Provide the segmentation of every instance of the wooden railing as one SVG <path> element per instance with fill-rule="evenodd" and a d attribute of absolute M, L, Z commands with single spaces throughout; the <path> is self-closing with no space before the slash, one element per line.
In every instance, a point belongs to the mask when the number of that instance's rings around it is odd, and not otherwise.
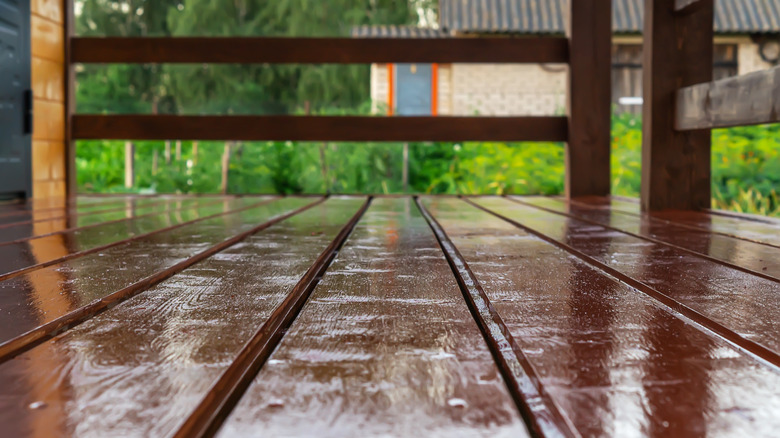
<path fill-rule="evenodd" d="M 759 72 L 712 82 L 714 0 L 645 0 L 644 81 L 642 190 L 642 206 L 645 211 L 672 209 L 705 209 L 711 206 L 711 129 L 725 127 L 778 122 L 780 113 L 780 68 Z"/>
<path fill-rule="evenodd" d="M 566 38 L 549 37 L 529 38 L 369 39 L 339 38 L 83 38 L 69 37 L 68 65 L 79 63 L 450 63 L 568 63 L 570 67 L 567 117 L 388 117 L 248 116 L 98 115 L 73 114 L 73 104 L 67 118 L 72 157 L 74 140 L 83 139 L 303 140 L 334 141 L 566 141 L 566 192 L 568 196 L 608 195 L 610 183 L 610 92 L 611 0 L 578 0 L 571 2 L 569 30 Z M 71 176 L 70 192 L 75 193 L 75 184 Z M 73 75 L 71 67 L 71 103 Z"/>

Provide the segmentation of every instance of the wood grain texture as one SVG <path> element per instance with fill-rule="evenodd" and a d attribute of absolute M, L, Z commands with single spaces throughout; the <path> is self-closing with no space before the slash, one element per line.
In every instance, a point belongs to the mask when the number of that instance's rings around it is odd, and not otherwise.
<path fill-rule="evenodd" d="M 569 127 L 569 138 L 566 150 L 565 192 L 567 197 L 609 194 L 611 177 L 610 170 L 611 76 L 612 0 L 578 0 L 569 2 L 569 22 L 568 31 L 571 57 L 568 78 L 567 106 Z"/>
<path fill-rule="evenodd" d="M 510 38 L 449 38 L 445 39 L 373 38 L 288 38 L 262 37 L 138 37 L 132 38 L 114 37 L 92 38 L 71 38 L 70 62 L 75 63 L 285 63 L 291 64 L 324 63 L 353 64 L 396 63 L 568 63 L 568 48 L 566 39 L 558 37 Z"/>
<path fill-rule="evenodd" d="M 161 437 L 170 436 L 234 359 L 245 343 L 284 299 L 320 253 L 332 240 L 364 200 L 331 198 L 327 201 L 251 236 L 241 243 L 212 256 L 67 332 L 0 366 L 0 419 L 6 427 L 24 428 L 47 421 L 63 436 L 128 436 Z M 28 409 L 33 402 L 46 403 L 45 409 Z"/>
<path fill-rule="evenodd" d="M 621 232 L 657 243 L 664 244 L 681 251 L 702 257 L 730 268 L 740 270 L 749 274 L 774 281 L 780 282 L 780 260 L 775 259 L 780 253 L 777 248 L 713 233 L 703 230 L 693 230 L 660 220 L 646 214 L 636 216 L 623 214 L 609 209 L 596 209 L 581 207 L 576 204 L 545 198 L 532 198 L 510 197 L 512 201 L 538 208 L 602 226 L 610 230 Z"/>
<path fill-rule="evenodd" d="M 773 413 L 780 404 L 780 375 L 775 367 L 762 362 L 676 314 L 635 289 L 588 263 L 496 217 L 453 199 L 429 198 L 426 203 L 470 266 L 491 302 L 538 373 L 542 383 L 581 437 L 632 436 L 669 437 L 748 435 L 771 436 L 780 421 Z M 637 275 L 652 277 L 665 270 L 668 265 L 651 262 L 652 251 L 629 257 Z M 583 229 L 575 225 L 569 233 L 565 218 L 550 235 L 567 239 L 580 235 Z M 611 253 L 611 238 L 598 239 L 592 243 L 594 252 Z M 485 198 L 474 201 L 510 205 L 510 200 Z M 748 415 L 734 415 L 735 409 Z"/>
<path fill-rule="evenodd" d="M 675 130 L 675 102 L 679 88 L 712 81 L 713 37 L 713 25 L 714 9 L 713 0 L 699 0 L 700 6 L 691 14 L 679 14 L 674 11 L 675 0 L 645 0 L 645 7 L 643 81 L 643 134 L 641 203 L 644 211 L 657 211 L 669 209 L 690 210 L 709 208 L 711 201 L 710 172 L 710 148 L 711 138 L 709 132 L 682 132 Z"/>
<path fill-rule="evenodd" d="M 680 131 L 718 128 L 780 122 L 780 66 L 767 70 L 687 87 L 677 90 L 675 128 Z"/>
<path fill-rule="evenodd" d="M 651 213 L 652 217 L 665 223 L 697 231 L 703 231 L 780 248 L 780 224 L 770 220 L 747 220 L 740 218 L 718 215 L 706 212 L 688 211 L 667 211 Z M 617 213 L 636 215 L 640 214 L 640 207 L 638 203 L 630 202 L 614 199 L 610 200 L 595 198 L 593 199 L 580 199 L 571 202 L 587 207 L 609 209 Z"/>
<path fill-rule="evenodd" d="M 145 215 L 137 216 L 133 219 L 82 227 L 63 233 L 53 233 L 45 237 L 34 239 L 35 245 L 45 245 L 51 242 L 66 242 L 66 253 L 55 257 L 31 256 L 29 248 L 32 243 L 28 240 L 0 245 L 0 260 L 7 261 L 0 270 L 0 281 L 25 274 L 31 271 L 97 252 L 103 251 L 116 246 L 126 245 L 135 240 L 147 238 L 159 233 L 167 233 L 181 227 L 227 214 L 233 214 L 256 207 L 264 203 L 274 201 L 274 197 L 252 200 L 245 204 L 246 199 L 229 199 L 216 205 L 212 202 L 201 205 L 194 203 L 187 203 L 190 208 L 176 208 L 172 204 L 168 210 L 153 216 Z M 9 252 L 17 257 L 4 257 Z"/>
<path fill-rule="evenodd" d="M 185 116 L 163 115 L 75 115 L 73 119 L 73 137 L 80 139 L 108 139 L 161 140 L 172 138 L 199 140 L 226 140 L 329 141 L 567 141 L 567 123 L 564 117 L 384 117 L 358 116 Z"/>
<path fill-rule="evenodd" d="M 541 237 L 595 266 L 698 323 L 701 327 L 716 333 L 734 345 L 776 366 L 780 366 L 780 286 L 777 282 L 757 277 L 669 247 L 612 231 L 600 226 L 514 203 L 506 199 L 485 197 L 470 201 Z"/>
<path fill-rule="evenodd" d="M 480 332 L 472 318 L 439 246 L 412 198 L 377 198 L 373 203 L 314 291 L 298 317 L 224 425 L 218 436 L 250 436 L 260 429 L 270 436 L 303 436 L 316 431 L 319 436 L 529 436 Z"/>
<path fill-rule="evenodd" d="M 27 316 L 25 324 L 0 325 L 0 361 L 8 359 L 68 329 L 196 263 L 201 260 L 236 243 L 245 237 L 316 203 L 309 199 L 286 198 L 232 215 L 225 215 L 179 228 L 169 233 L 159 234 L 124 245 L 33 271 L 24 276 L 11 278 L 0 283 L 5 292 L 2 296 L 4 308 L 17 314 Z M 69 282 L 48 284 L 46 288 L 36 287 L 36 279 L 50 276 L 55 273 L 74 279 Z M 41 312 L 41 308 L 53 297 L 59 298 L 64 295 L 71 304 L 54 311 Z"/>

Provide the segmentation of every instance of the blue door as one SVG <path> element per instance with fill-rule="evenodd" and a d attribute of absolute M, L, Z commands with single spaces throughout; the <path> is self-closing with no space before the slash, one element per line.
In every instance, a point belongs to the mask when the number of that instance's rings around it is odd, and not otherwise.
<path fill-rule="evenodd" d="M 432 68 L 431 64 L 396 64 L 395 85 L 396 92 L 395 113 L 399 115 L 414 116 L 427 116 L 432 114 Z"/>
<path fill-rule="evenodd" d="M 30 90 L 30 0 L 0 0 L 0 198 L 27 196 L 31 195 L 31 143 L 32 121 L 32 94 Z"/>

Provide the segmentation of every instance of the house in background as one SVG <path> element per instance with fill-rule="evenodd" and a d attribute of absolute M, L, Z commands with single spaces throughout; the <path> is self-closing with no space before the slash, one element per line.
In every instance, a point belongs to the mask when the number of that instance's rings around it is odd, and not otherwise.
<path fill-rule="evenodd" d="M 371 68 L 371 95 L 375 111 L 401 115 L 548 115 L 563 113 L 565 106 L 567 65 L 550 64 L 373 64 Z M 439 21 L 437 29 L 408 26 L 364 26 L 353 29 L 353 37 L 402 38 L 440 38 L 494 36 L 520 37 L 534 35 L 564 35 L 568 0 L 439 0 Z M 780 52 L 780 0 L 717 0 L 715 15 L 714 78 L 718 79 L 765 69 L 777 65 Z M 640 113 L 642 98 L 642 33 L 644 0 L 613 0 L 613 102 L 620 112 Z"/>

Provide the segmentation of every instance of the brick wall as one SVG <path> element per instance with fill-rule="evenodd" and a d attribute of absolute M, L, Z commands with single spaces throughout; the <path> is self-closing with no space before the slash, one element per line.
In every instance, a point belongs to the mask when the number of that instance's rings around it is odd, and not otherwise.
<path fill-rule="evenodd" d="M 743 43 L 738 45 L 738 73 L 740 75 L 771 68 L 775 65 L 765 62 L 761 57 L 759 51 L 759 45 L 751 42 L 752 43 Z"/>
<path fill-rule="evenodd" d="M 64 60 L 64 15 L 63 0 L 31 0 L 31 43 L 32 61 L 31 70 L 34 101 L 34 119 L 32 149 L 33 193 L 34 198 L 61 197 L 66 194 L 65 157 L 65 103 Z"/>
<path fill-rule="evenodd" d="M 497 64 L 440 64 L 438 71 L 438 106 L 440 115 L 544 115 L 563 114 L 565 107 L 566 81 L 567 67 L 563 65 Z M 371 68 L 371 95 L 375 112 L 381 112 L 386 106 L 389 90 L 386 64 L 373 64 Z"/>

